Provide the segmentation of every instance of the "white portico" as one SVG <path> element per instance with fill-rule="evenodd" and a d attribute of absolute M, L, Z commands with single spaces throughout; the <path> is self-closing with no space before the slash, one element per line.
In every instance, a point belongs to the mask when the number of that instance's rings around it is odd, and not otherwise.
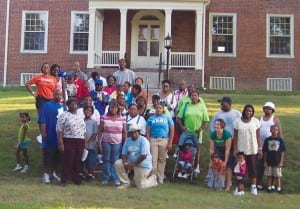
<path fill-rule="evenodd" d="M 209 0 L 150 0 L 128 0 L 124 1 L 118 0 L 89 0 L 89 37 L 88 60 L 87 67 L 92 68 L 100 66 L 116 66 L 118 63 L 118 59 L 125 56 L 130 58 L 130 62 L 131 68 L 157 68 L 157 64 L 159 60 L 159 54 L 162 53 L 164 62 L 166 58 L 166 51 L 164 47 L 164 38 L 169 34 L 172 38 L 172 28 L 181 29 L 176 26 L 176 22 L 172 22 L 174 18 L 174 11 L 188 11 L 193 13 L 194 17 L 193 21 L 187 20 L 194 28 L 193 40 L 190 41 L 194 44 L 193 49 L 186 51 L 184 48 L 177 51 L 172 49 L 170 58 L 171 68 L 186 68 L 203 69 L 204 57 L 203 59 L 205 8 Z M 114 31 L 107 35 L 105 29 L 119 24 L 118 32 Z M 110 42 L 114 37 L 118 47 L 110 47 Z M 180 47 L 180 37 L 172 42 Z M 110 11 L 119 12 L 116 16 L 109 15 Z M 110 25 L 105 23 L 106 18 L 109 18 Z"/>

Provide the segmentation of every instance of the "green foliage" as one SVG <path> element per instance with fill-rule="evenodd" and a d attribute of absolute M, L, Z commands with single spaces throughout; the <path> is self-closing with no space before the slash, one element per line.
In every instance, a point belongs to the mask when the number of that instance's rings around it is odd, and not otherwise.
<path fill-rule="evenodd" d="M 262 209 L 277 208 L 298 208 L 300 186 L 300 159 L 299 155 L 300 143 L 299 125 L 300 121 L 300 97 L 289 93 L 281 94 L 270 92 L 261 94 L 248 92 L 213 92 L 209 94 L 202 92 L 202 96 L 207 104 L 210 116 L 220 109 L 217 100 L 224 95 L 232 96 L 233 108 L 242 111 L 243 106 L 249 103 L 254 105 L 256 118 L 262 115 L 262 105 L 267 101 L 273 101 L 276 105 L 276 115 L 280 117 L 283 128 L 287 151 L 285 157 L 283 175 L 283 182 L 284 194 L 269 194 L 262 191 L 256 198 L 247 191 L 245 197 L 239 198 L 223 191 L 216 191 L 206 188 L 203 180 L 208 166 L 208 131 L 205 132 L 205 137 L 201 155 L 201 174 L 193 184 L 186 182 L 167 183 L 156 188 L 141 190 L 134 188 L 126 190 L 118 190 L 113 185 L 103 186 L 99 182 L 100 177 L 97 173 L 96 180 L 81 186 L 69 185 L 65 187 L 61 187 L 55 184 L 45 185 L 41 184 L 41 166 L 42 154 L 41 149 L 35 139 L 38 133 L 38 128 L 36 122 L 36 112 L 33 99 L 23 86 L 19 88 L 0 88 L 0 182 L 1 186 L 0 193 L 0 208 L 26 208 L 41 208 L 45 209 L 60 208 L 68 209 L 83 208 L 156 208 L 215 208 L 229 209 L 236 208 L 258 208 Z M 28 111 L 31 117 L 30 132 L 31 139 L 29 148 L 30 170 L 26 175 L 11 171 L 15 165 L 15 150 L 17 131 L 20 125 L 18 115 L 19 111 Z M 170 157 L 167 163 L 167 176 L 171 175 L 174 162 L 170 152 Z"/>

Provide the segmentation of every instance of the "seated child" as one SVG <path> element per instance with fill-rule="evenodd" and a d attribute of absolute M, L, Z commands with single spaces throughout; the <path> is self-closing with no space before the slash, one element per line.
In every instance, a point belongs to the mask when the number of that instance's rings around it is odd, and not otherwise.
<path fill-rule="evenodd" d="M 244 185 L 245 177 L 247 170 L 247 165 L 245 159 L 244 153 L 243 152 L 239 152 L 237 158 L 237 163 L 235 167 L 234 168 L 234 172 L 236 176 L 237 180 L 238 187 L 235 189 L 234 194 L 235 195 L 239 196 L 243 196 L 244 194 Z"/>
<path fill-rule="evenodd" d="M 276 184 L 278 194 L 282 191 L 281 186 L 282 169 L 283 163 L 284 153 L 286 149 L 285 145 L 282 139 L 279 135 L 279 129 L 277 125 L 272 125 L 271 128 L 271 136 L 267 138 L 266 139 L 263 147 L 264 157 L 265 175 L 267 176 L 268 180 L 268 185 L 267 192 L 271 192 L 276 189 L 275 188 L 274 184 Z"/>
<path fill-rule="evenodd" d="M 189 176 L 187 172 L 191 170 L 192 166 L 193 158 L 193 154 L 191 148 L 192 147 L 188 144 L 183 144 L 182 146 L 182 150 L 179 155 L 179 161 L 178 163 L 181 170 L 182 171 L 178 173 L 178 177 L 187 179 Z"/>
<path fill-rule="evenodd" d="M 225 171 L 224 163 L 221 159 L 219 155 L 217 153 L 213 153 L 212 155 L 211 153 L 211 159 L 209 172 L 206 178 L 207 182 L 207 186 L 213 188 L 217 190 L 221 190 L 225 185 Z"/>

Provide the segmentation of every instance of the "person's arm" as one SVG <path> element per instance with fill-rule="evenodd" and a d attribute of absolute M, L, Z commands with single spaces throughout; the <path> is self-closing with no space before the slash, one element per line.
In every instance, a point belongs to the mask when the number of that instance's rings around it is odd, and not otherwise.
<path fill-rule="evenodd" d="M 87 141 L 87 144 L 89 144 L 96 140 L 97 134 L 98 133 L 93 133 Z"/>
<path fill-rule="evenodd" d="M 102 146 L 101 141 L 102 143 L 102 135 L 104 127 L 104 123 L 105 122 L 101 121 L 99 126 L 98 137 L 98 147 L 101 154 L 103 153 Z"/>
<path fill-rule="evenodd" d="M 178 117 L 177 116 L 176 121 L 181 131 L 184 132 L 186 131 L 186 128 L 183 124 L 183 119 Z"/>
<path fill-rule="evenodd" d="M 23 126 L 23 133 L 21 137 L 21 143 L 23 143 L 27 134 L 28 130 L 28 126 L 29 125 L 25 124 Z"/>
<path fill-rule="evenodd" d="M 42 136 L 42 140 L 45 141 L 47 141 L 46 126 L 46 124 L 45 123 L 41 123 L 40 126 L 40 131 Z"/>
<path fill-rule="evenodd" d="M 31 80 L 30 80 L 26 82 L 25 87 L 30 94 L 36 98 L 37 95 L 36 94 L 33 90 L 31 86 L 32 82 Z"/>
<path fill-rule="evenodd" d="M 261 159 L 262 159 L 263 155 L 262 151 L 263 147 L 262 146 L 262 142 L 260 134 L 260 129 L 259 127 L 256 131 L 256 136 L 258 147 L 258 158 Z"/>
<path fill-rule="evenodd" d="M 284 156 L 284 152 L 281 152 L 281 156 L 280 161 L 278 165 L 279 168 L 280 166 L 280 169 L 283 165 Z"/>
<path fill-rule="evenodd" d="M 224 163 L 224 167 L 226 167 L 229 157 L 232 143 L 232 139 L 230 138 L 226 140 L 225 149 L 225 156 Z"/>
<path fill-rule="evenodd" d="M 233 144 L 234 152 L 234 156 L 237 157 L 237 152 L 238 152 L 237 148 L 238 140 L 238 130 L 234 129 L 234 133 Z"/>
<path fill-rule="evenodd" d="M 150 126 L 146 126 L 146 137 L 149 141 L 150 139 L 151 127 Z"/>
<path fill-rule="evenodd" d="M 268 166 L 267 161 L 267 152 L 265 150 L 264 155 L 264 167 L 266 168 Z"/>
<path fill-rule="evenodd" d="M 58 143 L 59 151 L 63 153 L 64 151 L 63 136 L 63 131 L 58 131 L 57 136 L 58 134 Z"/>
<path fill-rule="evenodd" d="M 174 131 L 174 125 L 173 125 L 169 127 L 169 138 L 167 148 L 168 151 L 171 152 L 173 143 Z"/>
<path fill-rule="evenodd" d="M 210 140 L 209 153 L 209 160 L 210 158 L 211 159 L 211 154 L 215 153 L 214 152 L 214 148 L 215 150 L 214 146 L 214 142 L 211 138 Z M 213 166 L 212 165 L 212 161 L 210 160 L 209 164 L 209 167 Z"/>
<path fill-rule="evenodd" d="M 126 128 L 126 123 L 124 123 L 122 129 L 122 142 L 126 142 L 125 141 L 127 137 Z"/>
<path fill-rule="evenodd" d="M 277 125 L 279 129 L 279 135 L 282 139 L 283 136 L 283 133 L 280 120 L 278 120 L 280 119 L 276 116 L 275 115 L 273 121 L 274 119 L 274 125 Z"/>

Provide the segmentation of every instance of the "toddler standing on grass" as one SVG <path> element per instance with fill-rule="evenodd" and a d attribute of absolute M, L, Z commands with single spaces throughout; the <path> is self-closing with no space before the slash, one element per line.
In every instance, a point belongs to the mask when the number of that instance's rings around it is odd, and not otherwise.
<path fill-rule="evenodd" d="M 17 171 L 22 170 L 19 172 L 23 173 L 25 173 L 29 170 L 28 165 L 29 161 L 27 153 L 27 149 L 29 144 L 29 140 L 28 136 L 29 128 L 28 122 L 30 121 L 30 117 L 28 113 L 26 112 L 20 112 L 19 115 L 20 120 L 22 123 L 21 127 L 19 128 L 18 135 L 18 142 L 16 150 L 16 158 L 17 164 L 15 168 L 12 170 Z M 22 167 L 20 161 L 21 163 L 20 154 L 22 151 L 25 163 L 24 168 Z"/>
<path fill-rule="evenodd" d="M 245 176 L 247 172 L 247 165 L 245 159 L 244 153 L 243 152 L 239 152 L 237 156 L 237 163 L 235 167 L 234 168 L 234 172 L 236 175 L 238 187 L 235 189 L 234 194 L 234 195 L 239 196 L 243 196 L 245 194 L 244 190 L 244 186 Z"/>
<path fill-rule="evenodd" d="M 268 187 L 266 191 L 271 192 L 275 190 L 275 185 L 273 184 L 276 184 L 278 194 L 282 192 L 281 184 L 282 170 L 284 155 L 284 153 L 286 149 L 285 145 L 282 139 L 279 135 L 279 129 L 278 125 L 272 125 L 270 130 L 271 132 L 271 136 L 267 138 L 266 139 L 264 143 L 263 149 L 264 153 L 264 159 L 265 175 L 267 176 L 268 180 Z"/>

